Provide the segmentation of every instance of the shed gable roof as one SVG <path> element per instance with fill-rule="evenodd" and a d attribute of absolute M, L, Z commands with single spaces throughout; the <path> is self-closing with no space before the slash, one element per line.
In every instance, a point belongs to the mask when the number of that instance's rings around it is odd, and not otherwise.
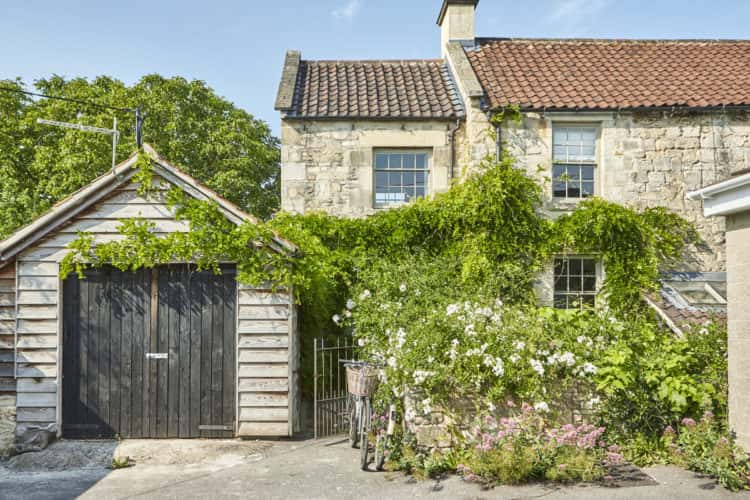
<path fill-rule="evenodd" d="M 117 189 L 131 182 L 136 170 L 132 168 L 139 156 L 135 153 L 108 172 L 56 204 L 47 212 L 0 242 L 0 267 L 41 239 L 49 235 L 111 194 Z M 189 195 L 197 199 L 216 202 L 222 212 L 232 223 L 239 225 L 245 222 L 258 223 L 257 219 L 222 197 L 164 159 L 149 144 L 143 144 L 143 150 L 153 161 L 155 174 L 172 184 L 182 189 Z M 274 241 L 278 248 L 296 252 L 296 247 L 291 243 L 277 236 Z"/>
<path fill-rule="evenodd" d="M 299 52 L 289 52 L 275 108 L 285 113 L 285 118 L 332 119 L 455 119 L 464 115 L 464 108 L 446 63 L 442 60 L 365 61 L 315 61 L 299 60 Z"/>
<path fill-rule="evenodd" d="M 487 95 L 489 107 L 496 109 L 509 105 L 518 105 L 525 109 L 572 110 L 578 109 L 603 110 L 663 107 L 679 107 L 702 108 L 750 105 L 750 41 L 681 40 L 478 39 L 477 48 L 468 50 L 467 55 Z"/>

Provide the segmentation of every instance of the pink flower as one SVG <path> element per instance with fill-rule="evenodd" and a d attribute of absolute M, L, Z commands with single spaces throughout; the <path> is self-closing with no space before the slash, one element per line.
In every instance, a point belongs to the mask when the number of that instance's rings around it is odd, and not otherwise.
<path fill-rule="evenodd" d="M 691 428 L 695 426 L 696 424 L 695 420 L 692 419 L 692 418 L 686 417 L 682 419 L 681 424 L 686 427 Z"/>
<path fill-rule="evenodd" d="M 506 405 L 509 408 L 514 408 L 516 406 L 514 402 L 511 400 L 507 400 Z"/>
<path fill-rule="evenodd" d="M 674 428 L 670 425 L 668 425 L 664 430 L 664 434 L 667 435 L 674 435 L 675 433 L 675 432 Z"/>
<path fill-rule="evenodd" d="M 564 471 L 567 467 L 567 464 L 560 464 L 559 463 L 558 468 L 560 471 Z"/>
<path fill-rule="evenodd" d="M 709 421 L 713 419 L 714 417 L 714 416 L 713 412 L 709 411 L 706 411 L 703 415 L 703 420 L 705 421 Z"/>

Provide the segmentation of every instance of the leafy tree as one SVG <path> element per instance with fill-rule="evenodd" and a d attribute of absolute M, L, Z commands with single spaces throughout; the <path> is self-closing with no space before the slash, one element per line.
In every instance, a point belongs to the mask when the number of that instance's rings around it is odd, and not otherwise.
<path fill-rule="evenodd" d="M 132 87 L 105 75 L 90 81 L 83 78 L 66 79 L 58 75 L 35 82 L 37 92 L 122 108 L 141 107 L 146 116 L 142 139 L 154 146 L 162 155 L 243 209 L 266 219 L 279 205 L 278 183 L 279 163 L 278 140 L 273 137 L 267 124 L 219 96 L 201 80 L 189 81 L 181 77 L 167 78 L 154 74 L 145 76 Z M 42 118 L 110 128 L 116 116 L 121 134 L 116 160 L 122 161 L 135 151 L 134 117 L 132 113 L 58 100 L 38 99 L 19 93 L 0 91 L 0 237 L 4 237 L 43 212 L 56 202 L 105 172 L 111 167 L 111 140 L 105 136 L 38 124 L 37 119 Z M 0 80 L 1 87 L 22 89 L 25 85 L 19 80 Z"/>

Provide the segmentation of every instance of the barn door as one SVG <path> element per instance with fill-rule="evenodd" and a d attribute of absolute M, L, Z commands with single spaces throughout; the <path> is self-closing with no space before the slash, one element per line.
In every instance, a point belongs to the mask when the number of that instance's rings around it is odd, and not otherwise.
<path fill-rule="evenodd" d="M 87 271 L 85 279 L 69 278 L 64 283 L 63 408 L 63 435 L 70 438 L 125 437 L 181 438 L 200 437 L 229 437 L 233 435 L 235 415 L 235 324 L 236 290 L 234 267 L 222 267 L 223 275 L 196 271 L 185 265 L 172 265 L 133 273 L 124 273 L 112 268 Z"/>

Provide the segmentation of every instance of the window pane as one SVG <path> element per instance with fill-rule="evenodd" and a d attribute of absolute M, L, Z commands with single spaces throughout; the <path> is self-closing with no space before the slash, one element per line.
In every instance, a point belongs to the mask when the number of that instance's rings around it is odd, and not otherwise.
<path fill-rule="evenodd" d="M 565 295 L 555 295 L 554 298 L 554 307 L 558 309 L 567 309 L 567 296 Z"/>
<path fill-rule="evenodd" d="M 596 276 L 596 263 L 594 259 L 583 259 L 582 264 L 583 274 L 589 276 Z"/>
<path fill-rule="evenodd" d="M 569 291 L 572 292 L 581 292 L 582 290 L 582 280 L 580 277 L 572 276 L 569 279 Z"/>
<path fill-rule="evenodd" d="M 390 154 L 389 157 L 389 167 L 392 169 L 398 169 L 402 168 L 402 155 L 400 154 Z"/>
<path fill-rule="evenodd" d="M 574 275 L 579 276 L 582 274 L 582 260 L 580 259 L 570 259 L 569 264 L 569 271 L 570 275 Z"/>
<path fill-rule="evenodd" d="M 403 155 L 403 168 L 406 169 L 414 169 L 415 167 L 415 155 L 411 154 L 407 154 Z"/>
<path fill-rule="evenodd" d="M 554 287 L 555 292 L 566 292 L 568 288 L 567 285 L 567 278 L 563 276 L 555 278 Z"/>
<path fill-rule="evenodd" d="M 594 195 L 594 183 L 592 182 L 583 182 L 582 185 L 582 197 L 589 197 Z"/>
<path fill-rule="evenodd" d="M 594 307 L 595 305 L 595 296 L 593 295 L 585 295 L 581 296 L 581 302 L 586 306 Z"/>
<path fill-rule="evenodd" d="M 415 184 L 415 173 L 413 172 L 404 172 L 403 175 L 403 186 L 407 188 L 413 188 Z"/>
<path fill-rule="evenodd" d="M 569 180 L 576 180 L 580 179 L 580 167 L 575 166 L 567 167 L 566 174 Z"/>
<path fill-rule="evenodd" d="M 564 175 L 565 173 L 566 167 L 562 165 L 554 165 L 553 168 L 553 179 L 558 179 Z"/>
<path fill-rule="evenodd" d="M 594 179 L 594 167 L 592 166 L 583 166 L 581 167 L 582 179 L 587 180 L 593 181 Z"/>
<path fill-rule="evenodd" d="M 415 168 L 424 169 L 428 168 L 427 167 L 427 155 L 423 153 L 420 153 L 415 155 Z"/>
<path fill-rule="evenodd" d="M 379 191 L 384 188 L 387 187 L 388 181 L 388 173 L 386 172 L 376 172 L 376 190 Z"/>
<path fill-rule="evenodd" d="M 417 187 L 415 191 L 417 197 L 423 198 L 425 195 L 425 189 L 422 185 L 422 187 Z"/>
<path fill-rule="evenodd" d="M 581 197 L 581 193 L 580 188 L 578 184 L 574 185 L 570 184 L 569 183 L 567 193 L 567 197 L 572 198 L 579 198 Z"/>
<path fill-rule="evenodd" d="M 425 172 L 415 172 L 415 181 L 416 185 L 424 186 L 425 182 L 426 174 Z"/>
<path fill-rule="evenodd" d="M 389 175 L 389 182 L 390 186 L 400 186 L 402 181 L 402 173 L 400 172 L 390 172 Z"/>
<path fill-rule="evenodd" d="M 586 292 L 596 292 L 596 278 L 594 277 L 586 277 L 584 278 L 583 279 L 583 291 Z"/>
<path fill-rule="evenodd" d="M 555 259 L 555 276 L 559 276 L 566 275 L 567 273 L 567 261 L 563 259 Z"/>
<path fill-rule="evenodd" d="M 375 158 L 375 165 L 376 169 L 386 169 L 388 166 L 388 154 L 378 153 Z"/>

